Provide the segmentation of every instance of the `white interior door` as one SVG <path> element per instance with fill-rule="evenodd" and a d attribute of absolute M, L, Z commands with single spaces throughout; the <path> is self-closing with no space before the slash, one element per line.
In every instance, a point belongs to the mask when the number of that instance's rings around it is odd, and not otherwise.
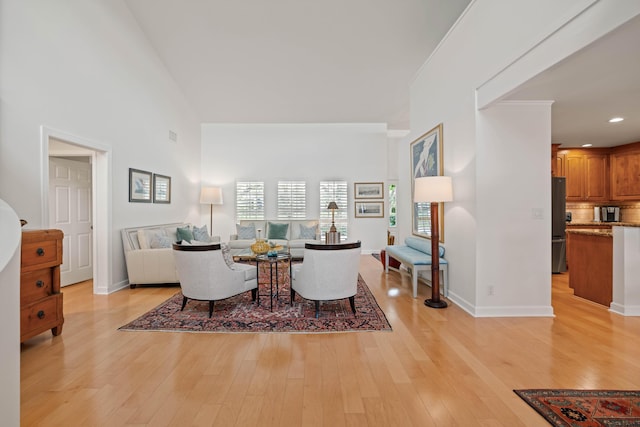
<path fill-rule="evenodd" d="M 92 189 L 91 164 L 87 161 L 81 161 L 50 157 L 49 164 L 49 206 L 51 227 L 64 231 L 63 248 L 63 263 L 61 267 L 61 287 L 91 279 L 93 274 L 92 255 Z"/>

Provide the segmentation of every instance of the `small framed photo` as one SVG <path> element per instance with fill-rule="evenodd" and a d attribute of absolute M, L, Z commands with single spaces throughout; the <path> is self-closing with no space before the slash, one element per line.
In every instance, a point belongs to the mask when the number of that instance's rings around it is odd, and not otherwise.
<path fill-rule="evenodd" d="M 171 177 L 157 174 L 153 174 L 153 203 L 171 203 Z"/>
<path fill-rule="evenodd" d="M 151 191 L 152 173 L 146 171 L 130 168 L 129 169 L 129 202 L 134 202 L 151 203 L 152 200 Z"/>
<path fill-rule="evenodd" d="M 355 202 L 355 218 L 380 218 L 384 217 L 384 201 L 363 201 L 361 202 Z"/>
<path fill-rule="evenodd" d="M 383 187 L 383 182 L 377 182 L 373 183 L 369 182 L 362 183 L 354 183 L 354 199 L 380 199 L 384 198 Z"/>

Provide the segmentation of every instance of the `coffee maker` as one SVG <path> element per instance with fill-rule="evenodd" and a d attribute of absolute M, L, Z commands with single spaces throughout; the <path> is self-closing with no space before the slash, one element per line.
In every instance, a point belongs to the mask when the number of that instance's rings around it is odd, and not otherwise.
<path fill-rule="evenodd" d="M 600 208 L 600 217 L 601 221 L 606 222 L 620 222 L 620 208 L 613 206 L 604 206 Z"/>

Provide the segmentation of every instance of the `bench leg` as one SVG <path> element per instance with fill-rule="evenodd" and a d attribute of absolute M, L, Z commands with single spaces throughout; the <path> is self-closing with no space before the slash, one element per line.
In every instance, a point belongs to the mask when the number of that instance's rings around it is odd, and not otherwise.
<path fill-rule="evenodd" d="M 385 251 L 385 273 L 388 273 L 389 269 L 389 256 L 387 251 Z"/>
<path fill-rule="evenodd" d="M 417 298 L 417 294 L 418 276 L 418 269 L 414 267 L 413 269 L 412 267 L 412 278 L 413 294 L 413 298 Z"/>
<path fill-rule="evenodd" d="M 440 268 L 442 273 L 443 283 L 443 294 L 445 298 L 448 297 L 448 265 L 446 264 L 440 264 Z"/>

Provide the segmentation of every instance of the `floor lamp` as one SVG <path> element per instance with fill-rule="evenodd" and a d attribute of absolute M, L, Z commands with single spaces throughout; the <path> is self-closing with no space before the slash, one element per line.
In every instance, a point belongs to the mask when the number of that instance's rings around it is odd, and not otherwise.
<path fill-rule="evenodd" d="M 451 177 L 439 176 L 429 176 L 415 179 L 414 188 L 414 203 L 419 203 L 430 202 L 431 216 L 431 285 L 432 293 L 431 298 L 424 301 L 424 305 L 434 308 L 443 308 L 447 307 L 446 301 L 441 300 L 439 287 L 440 283 L 439 276 L 439 231 L 438 208 L 439 202 L 445 202 L 452 201 L 452 184 Z"/>
<path fill-rule="evenodd" d="M 223 200 L 222 189 L 219 187 L 201 187 L 200 202 L 202 204 L 210 204 L 210 227 L 209 231 L 211 236 L 213 235 L 212 224 L 212 211 L 213 205 L 223 205 Z"/>

